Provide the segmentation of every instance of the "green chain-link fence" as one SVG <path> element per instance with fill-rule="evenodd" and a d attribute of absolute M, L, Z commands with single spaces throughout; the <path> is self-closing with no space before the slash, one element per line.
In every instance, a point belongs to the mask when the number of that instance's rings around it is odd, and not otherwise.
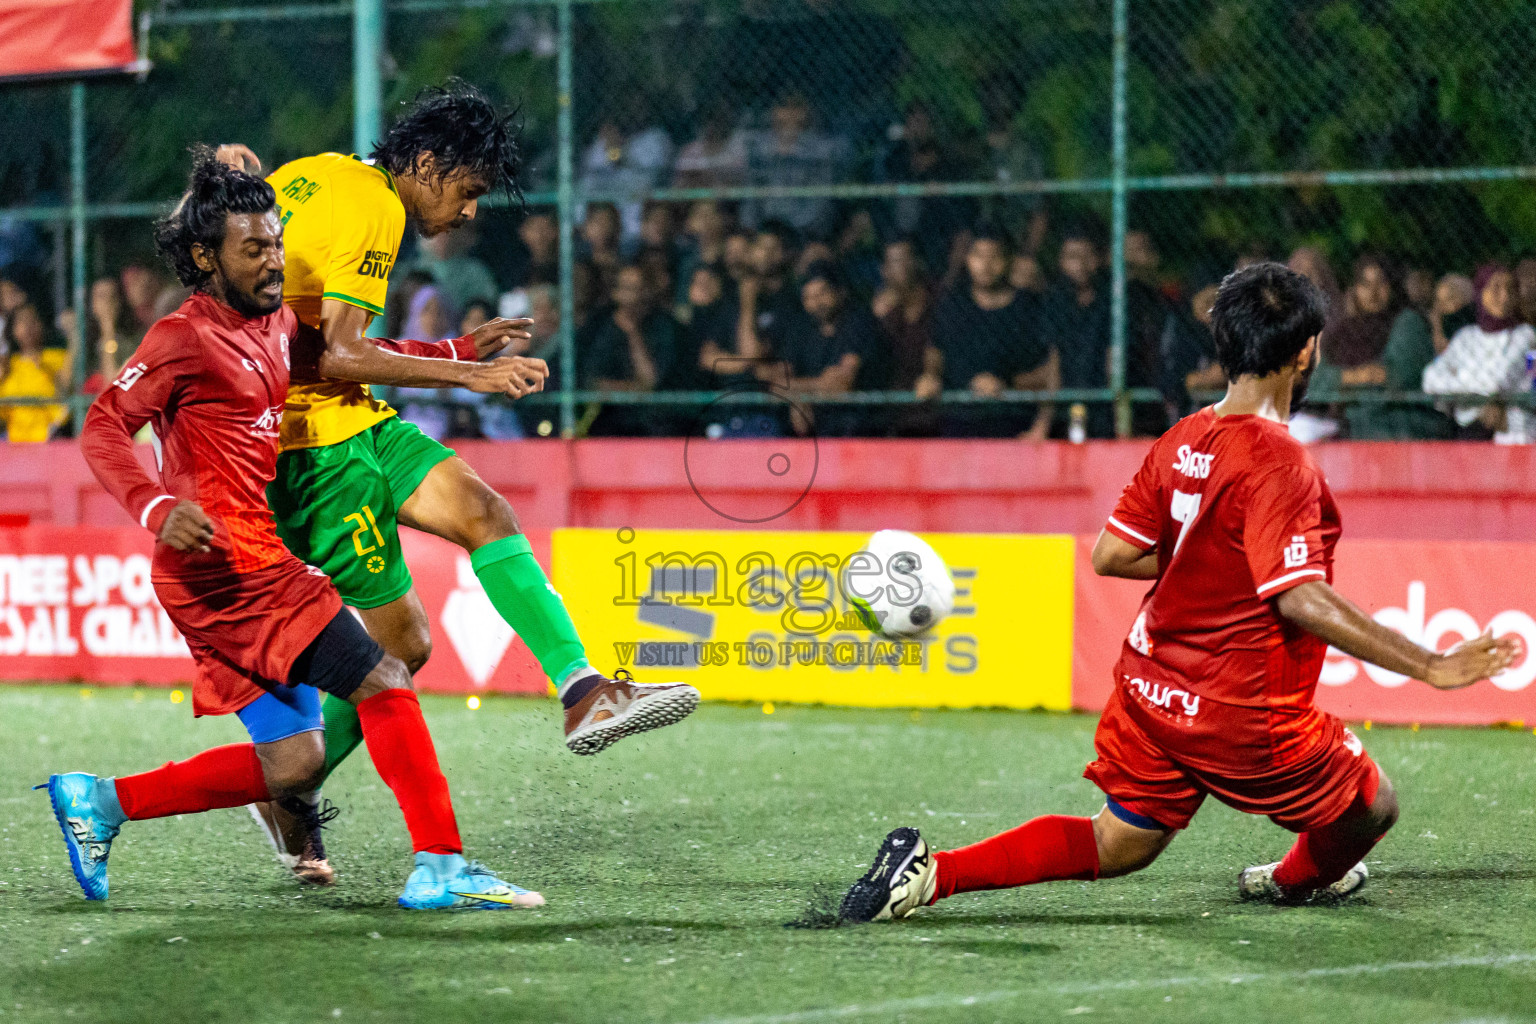
<path fill-rule="evenodd" d="M 1524 83 L 1527 57 L 1536 51 L 1536 9 L 1516 0 L 407 0 L 328 4 L 178 5 L 142 15 L 147 78 L 73 87 L 84 111 L 85 208 L 70 209 L 69 87 L 27 86 L 0 91 L 0 177 L 13 251 L 30 223 L 43 292 L 74 306 L 85 277 L 148 257 L 147 219 L 176 191 L 193 141 L 248 141 L 269 165 L 317 150 L 349 148 L 359 110 L 355 56 L 382 71 L 384 111 L 422 87 L 457 73 L 522 111 L 529 159 L 526 186 L 533 209 L 552 212 L 571 241 L 592 202 L 616 204 L 630 245 L 649 201 L 684 211 L 695 199 L 725 200 L 747 225 L 786 220 L 806 239 L 826 243 L 865 292 L 878 287 L 879 243 L 911 234 L 936 279 L 952 269 L 952 238 L 985 222 L 1002 227 L 1050 279 L 1061 239 L 1082 228 L 1103 245 L 1103 335 L 1084 342 L 1108 351 L 1107 364 L 1056 397 L 1118 407 L 1120 431 L 1156 422 L 1164 402 L 1159 328 L 1139 304 L 1159 295 L 1155 318 L 1187 309 L 1190 294 L 1243 259 L 1317 246 L 1345 282 L 1357 254 L 1380 249 L 1428 277 L 1521 256 L 1536 238 L 1536 95 Z M 559 281 L 562 304 L 559 392 L 540 399 L 567 433 L 594 402 L 698 408 L 719 392 L 597 394 L 585 390 L 578 320 L 592 312 L 576 245 L 566 245 Z M 515 286 L 517 210 L 499 209 L 482 219 L 477 250 L 507 289 Z M 805 400 L 890 406 L 916 400 L 906 391 Z M 85 246 L 68 289 L 71 213 L 84 223 Z M 385 23 L 381 52 L 370 56 L 360 26 Z M 1038 393 L 1004 392 L 1001 402 L 1036 402 Z M 945 392 L 943 402 L 976 402 L 970 393 Z"/>

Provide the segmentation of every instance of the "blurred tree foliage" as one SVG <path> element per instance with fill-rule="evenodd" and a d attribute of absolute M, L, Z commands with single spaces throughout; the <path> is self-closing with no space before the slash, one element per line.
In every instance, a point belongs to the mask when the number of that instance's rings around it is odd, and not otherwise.
<path fill-rule="evenodd" d="M 699 111 L 714 100 L 728 103 L 744 124 L 761 124 L 774 98 L 791 89 L 807 95 L 823 127 L 854 139 L 860 157 L 849 178 L 867 177 L 904 105 L 918 99 L 931 108 L 966 177 L 985 177 L 983 138 L 1004 129 L 1035 152 L 1047 178 L 1103 177 L 1110 172 L 1110 1 L 1098 0 L 610 0 L 578 6 L 575 67 L 578 147 L 604 119 L 660 122 L 680 146 L 692 137 Z M 1536 47 L 1536 5 L 1527 0 L 1131 0 L 1129 104 L 1132 173 L 1137 174 L 1536 165 L 1536 93 L 1525 78 Z M 91 196 L 101 201 L 173 195 L 185 171 L 184 151 L 192 141 L 246 140 L 269 162 L 350 144 L 350 23 L 337 19 L 156 28 L 148 44 L 154 68 L 145 81 L 97 82 L 89 87 Z M 1385 248 L 1437 267 L 1536 243 L 1536 187 L 1517 181 L 1462 185 L 1166 191 L 1133 195 L 1132 216 L 1176 256 L 1317 241 L 1342 260 L 1365 245 Z M 405 101 L 420 87 L 458 73 L 523 111 L 535 187 L 552 179 L 556 108 L 554 11 L 544 4 L 389 16 L 388 101 Z M 0 192 L 9 204 L 62 195 L 67 137 L 65 90 L 50 86 L 0 89 Z M 1083 202 L 1102 210 L 1101 195 Z"/>

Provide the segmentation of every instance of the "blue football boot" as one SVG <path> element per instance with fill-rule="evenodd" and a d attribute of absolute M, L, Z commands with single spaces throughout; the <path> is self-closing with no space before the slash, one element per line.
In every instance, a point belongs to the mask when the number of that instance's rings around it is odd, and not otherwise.
<path fill-rule="evenodd" d="M 499 910 L 542 906 L 545 902 L 542 895 L 501 880 L 482 864 L 466 860 L 461 856 L 417 853 L 414 868 L 398 901 L 401 907 L 414 910 L 444 909 L 449 910 Z"/>
<path fill-rule="evenodd" d="M 55 818 L 62 832 L 75 877 L 89 900 L 105 900 L 108 896 L 107 863 L 112 841 L 120 831 L 121 817 L 114 822 L 112 812 L 103 810 L 103 801 L 110 807 L 116 803 L 115 794 L 102 801 L 102 780 L 88 773 L 53 774 L 47 783 L 33 788 L 47 788 Z"/>

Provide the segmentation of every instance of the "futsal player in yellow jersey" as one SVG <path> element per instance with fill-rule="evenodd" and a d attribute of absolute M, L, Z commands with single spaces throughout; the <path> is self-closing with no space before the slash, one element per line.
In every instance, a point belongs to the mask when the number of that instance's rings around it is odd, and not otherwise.
<path fill-rule="evenodd" d="M 530 648 L 555 686 L 565 709 L 566 744 L 575 754 L 594 754 L 622 737 L 680 721 L 698 705 L 698 690 L 682 684 L 641 685 L 621 670 L 610 680 L 592 667 L 566 609 L 533 556 L 511 507 L 448 448 L 426 436 L 355 380 L 423 387 L 464 385 L 519 396 L 542 386 L 544 363 L 520 358 L 476 362 L 528 333 L 529 321 L 497 320 L 443 347 L 405 341 L 374 344 L 364 337 L 373 317 L 383 312 L 388 280 L 408 222 L 428 238 L 459 227 L 475 216 L 478 198 L 499 186 L 515 192 L 520 160 L 515 127 L 477 89 L 453 80 L 446 88 L 425 90 L 393 126 L 368 160 L 332 153 L 295 160 L 271 173 L 284 227 L 287 259 L 284 297 L 301 321 L 324 336 L 314 368 L 296 362 L 282 422 L 277 475 L 267 493 L 282 539 L 297 556 L 327 573 L 376 639 L 415 672 L 432 650 L 428 619 L 400 553 L 398 523 L 431 533 L 464 547 L 493 606 Z M 332 876 L 320 843 L 315 802 L 295 799 L 273 808 L 258 808 L 258 819 L 287 838 L 285 861 L 305 880 L 328 882 Z M 344 701 L 327 701 L 323 709 L 328 774 L 362 739 L 355 710 Z M 220 155 L 230 162 L 255 160 L 245 147 L 223 147 Z M 406 380 L 399 363 L 416 364 L 418 380 Z"/>

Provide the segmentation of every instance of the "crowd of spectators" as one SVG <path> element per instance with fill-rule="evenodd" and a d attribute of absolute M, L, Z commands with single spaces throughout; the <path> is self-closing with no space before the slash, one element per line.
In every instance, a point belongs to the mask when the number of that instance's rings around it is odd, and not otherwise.
<path fill-rule="evenodd" d="M 610 393 L 762 390 L 828 399 L 876 390 L 911 397 L 899 403 L 783 402 L 731 407 L 728 415 L 684 403 L 583 403 L 583 434 L 748 436 L 815 432 L 824 436 L 1083 438 L 1114 436 L 1115 412 L 1109 401 L 991 401 L 1006 391 L 1106 390 L 1114 378 L 1107 238 L 1101 224 L 1031 196 L 906 195 L 869 201 L 781 195 L 741 202 L 630 199 L 655 187 L 823 186 L 849 180 L 852 155 L 870 150 L 819 126 L 816 112 L 800 92 L 783 93 L 757 128 L 744 128 L 724 105 L 704 108 L 695 137 L 678 147 L 664 127 L 648 121 L 639 96 L 625 97 L 577 155 L 583 195 L 573 253 L 574 387 Z M 1440 275 L 1369 252 L 1355 259 L 1343 288 L 1325 251 L 1308 245 L 1292 252 L 1248 253 L 1235 263 L 1281 258 L 1316 282 L 1331 302 L 1310 402 L 1292 424 L 1308 442 L 1332 437 L 1536 441 L 1536 418 L 1510 396 L 1530 391 L 1536 340 L 1536 258 Z M 559 380 L 560 232 L 553 210 L 482 216 L 462 230 L 411 244 L 396 266 L 383 330 L 391 336 L 439 340 L 467 333 L 493 316 L 534 318 L 534 337 L 524 352 L 550 360 Z M 62 401 L 0 407 L 9 440 L 40 441 L 69 429 L 64 400 L 78 378 L 91 395 L 113 378 L 147 327 L 186 296 L 151 268 L 135 264 L 92 283 L 83 352 L 76 352 L 70 311 L 50 317 L 24 274 L 0 274 L 0 397 Z M 1127 297 L 1125 384 L 1149 396 L 1132 406 L 1132 433 L 1154 436 L 1225 384 L 1214 358 L 1209 312 L 1218 280 L 1232 265 L 1171 273 L 1148 230 L 1126 235 Z M 887 144 L 852 176 L 877 182 L 1016 181 L 1042 177 L 1041 161 L 1004 110 L 984 135 L 966 144 L 946 136 L 927 107 L 915 102 L 889 127 Z M 509 439 L 553 431 L 553 408 L 448 390 L 389 395 L 406 416 L 434 436 Z M 1415 393 L 1457 400 L 1390 400 Z"/>

